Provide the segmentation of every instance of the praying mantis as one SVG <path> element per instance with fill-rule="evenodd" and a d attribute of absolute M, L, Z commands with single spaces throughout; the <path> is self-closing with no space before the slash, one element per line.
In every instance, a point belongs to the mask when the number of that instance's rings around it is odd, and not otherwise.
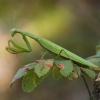
<path fill-rule="evenodd" d="M 16 28 L 10 30 L 10 32 L 12 37 L 17 33 L 21 34 L 23 38 L 23 39 L 25 42 L 27 47 L 24 46 L 18 43 L 13 40 L 9 40 L 8 42 L 8 46 L 6 48 L 7 51 L 13 54 L 21 53 L 26 52 L 31 52 L 32 50 L 30 44 L 27 39 L 26 36 L 27 36 L 33 39 L 39 43 L 46 52 L 48 51 L 48 52 L 58 55 L 63 58 L 66 59 L 72 60 L 72 61 L 78 65 L 83 67 L 87 67 L 91 69 L 98 70 L 100 70 L 99 67 L 92 63 L 80 57 L 73 53 L 58 45 L 46 39 L 40 37 L 31 33 L 18 29 L 14 29 Z M 12 43 L 14 47 L 12 47 L 11 48 L 10 43 Z"/>

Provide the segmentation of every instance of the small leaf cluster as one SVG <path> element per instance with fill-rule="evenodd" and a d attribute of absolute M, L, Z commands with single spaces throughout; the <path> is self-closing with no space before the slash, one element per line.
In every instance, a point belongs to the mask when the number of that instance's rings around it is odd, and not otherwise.
<path fill-rule="evenodd" d="M 49 73 L 52 72 L 54 78 L 58 80 L 59 79 L 62 77 L 66 77 L 67 79 L 72 80 L 79 77 L 83 73 L 87 76 L 92 79 L 93 77 L 94 79 L 96 75 L 95 72 L 88 68 L 79 66 L 71 61 L 72 60 L 58 60 L 50 59 L 46 60 L 42 59 L 44 60 L 37 60 L 33 63 L 32 63 L 25 65 L 18 70 L 10 84 L 10 86 L 11 88 L 14 82 L 15 84 L 15 81 L 22 77 L 23 77 L 22 84 L 22 88 L 25 92 L 29 92 L 28 93 L 33 91 L 36 87 L 36 86 L 42 82 L 45 77 L 46 79 L 46 75 L 47 77 Z"/>

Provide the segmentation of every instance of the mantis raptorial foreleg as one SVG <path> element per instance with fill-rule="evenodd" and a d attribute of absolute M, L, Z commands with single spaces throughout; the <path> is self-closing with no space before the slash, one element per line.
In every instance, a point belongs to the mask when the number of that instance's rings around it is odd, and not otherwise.
<path fill-rule="evenodd" d="M 30 45 L 25 35 L 22 35 L 23 38 L 27 46 L 27 47 L 24 46 L 20 44 L 13 40 L 9 40 L 8 42 L 8 46 L 6 48 L 7 51 L 14 54 L 18 53 L 27 52 L 31 52 L 32 50 Z M 12 43 L 14 47 L 12 47 L 11 48 L 10 43 Z"/>

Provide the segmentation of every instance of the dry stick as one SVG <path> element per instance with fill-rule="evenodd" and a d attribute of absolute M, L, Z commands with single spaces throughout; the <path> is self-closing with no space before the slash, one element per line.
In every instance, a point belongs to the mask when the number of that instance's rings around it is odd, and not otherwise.
<path fill-rule="evenodd" d="M 97 99 L 98 100 L 100 100 L 99 91 L 99 85 L 98 81 L 96 81 L 97 78 L 99 73 L 95 76 L 94 81 L 94 85 L 93 83 L 94 87 L 94 92 L 93 90 L 94 94 L 93 92 L 93 97 Z M 96 93 L 97 93 L 97 94 L 96 95 Z"/>

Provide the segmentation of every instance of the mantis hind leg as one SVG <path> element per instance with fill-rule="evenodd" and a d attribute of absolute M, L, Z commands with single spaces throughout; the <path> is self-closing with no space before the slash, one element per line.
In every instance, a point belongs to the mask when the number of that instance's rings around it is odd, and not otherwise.
<path fill-rule="evenodd" d="M 77 67 L 76 69 L 76 64 L 74 64 L 74 63 L 68 54 L 62 49 L 61 50 L 56 58 L 59 58 L 61 53 L 64 52 L 66 53 L 64 54 L 66 54 L 73 65 L 74 66 L 75 66 L 77 73 L 78 74 Z M 78 75 L 78 76 L 79 76 L 80 75 Z"/>
<path fill-rule="evenodd" d="M 64 52 L 65 52 L 65 53 L 71 61 L 72 61 L 67 53 L 66 53 L 62 48 L 56 58 L 58 59 L 59 58 L 61 53 Z"/>
<path fill-rule="evenodd" d="M 30 45 L 26 37 L 24 36 L 26 35 L 22 35 L 23 38 L 27 46 L 27 47 L 24 46 L 20 44 L 13 40 L 9 40 L 8 42 L 8 46 L 6 48 L 7 51 L 13 54 L 25 52 L 31 52 L 32 50 Z M 10 43 L 12 43 L 14 47 L 12 47 L 11 48 Z"/>

